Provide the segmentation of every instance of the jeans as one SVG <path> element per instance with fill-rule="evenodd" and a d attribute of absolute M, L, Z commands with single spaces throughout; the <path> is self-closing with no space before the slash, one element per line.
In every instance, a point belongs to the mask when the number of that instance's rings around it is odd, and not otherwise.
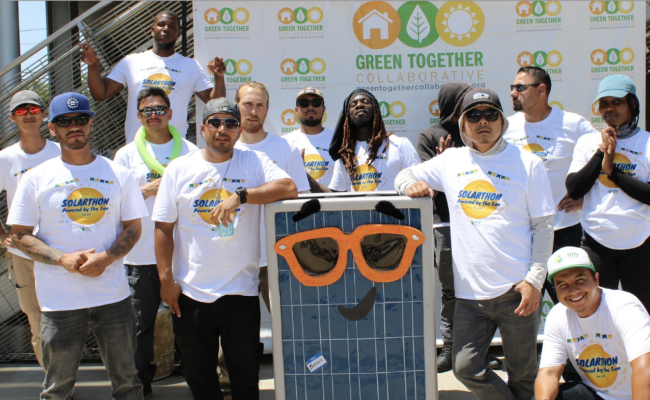
<path fill-rule="evenodd" d="M 154 363 L 154 329 L 159 307 L 161 302 L 161 295 L 160 297 L 161 286 L 156 265 L 125 265 L 130 286 L 133 305 L 137 321 L 136 325 L 137 339 L 137 346 L 135 354 L 135 364 L 138 371 L 138 375 L 143 384 L 152 383 L 157 368 Z"/>
<path fill-rule="evenodd" d="M 556 400 L 604 400 L 595 391 L 583 383 L 581 382 L 568 382 L 560 385 L 558 396 L 557 395 Z M 534 396 L 531 400 L 536 400 Z"/>
<path fill-rule="evenodd" d="M 70 399 L 75 383 L 80 362 L 89 330 L 94 333 L 98 343 L 101 356 L 111 381 L 113 400 L 141 400 L 143 396 L 142 386 L 138 378 L 134 360 L 136 345 L 136 323 L 131 298 L 127 298 L 115 303 L 83 309 L 65 311 L 43 312 L 41 337 L 43 353 L 43 360 L 46 374 L 40 399 Z"/>
<path fill-rule="evenodd" d="M 513 289 L 494 299 L 482 300 L 473 300 L 457 299 L 454 317 L 454 335 L 452 355 L 454 375 L 480 400 L 517 400 L 530 399 L 534 394 L 534 384 L 538 368 L 537 359 L 537 337 L 539 322 L 539 310 L 526 317 L 517 316 L 513 311 L 519 306 L 522 296 Z M 508 375 L 508 384 L 489 368 L 488 348 L 498 327 L 503 343 L 504 360 Z"/>
<path fill-rule="evenodd" d="M 173 325 L 176 341 L 183 360 L 182 370 L 194 400 L 223 400 L 217 373 L 218 353 L 220 340 L 230 377 L 232 400 L 252 400 L 259 399 L 259 364 L 264 345 L 259 341 L 260 321 L 260 305 L 258 296 L 225 295 L 212 303 L 198 302 L 182 294 L 179 299 L 181 318 L 173 316 Z"/>
<path fill-rule="evenodd" d="M 441 325 L 440 328 L 442 336 L 444 342 L 453 342 L 453 321 L 456 302 L 454 287 L 454 283 L 450 231 L 450 227 L 442 227 L 434 229 L 435 243 L 435 267 L 438 272 L 438 276 L 442 289 Z"/>
<path fill-rule="evenodd" d="M 599 243 L 586 232 L 582 244 L 582 248 L 587 252 L 596 270 L 599 274 L 599 278 L 600 286 L 615 290 L 619 288 L 619 279 L 622 289 L 633 294 L 638 298 L 647 310 L 650 310 L 650 292 L 648 289 L 648 282 L 650 282 L 650 268 L 648 268 L 648 261 L 650 258 L 650 239 L 648 239 L 640 246 L 636 248 L 623 250 L 617 250 L 608 248 Z"/>

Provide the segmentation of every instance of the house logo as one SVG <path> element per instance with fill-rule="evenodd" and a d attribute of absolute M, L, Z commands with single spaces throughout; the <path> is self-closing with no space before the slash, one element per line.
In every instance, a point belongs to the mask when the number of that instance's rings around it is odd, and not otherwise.
<path fill-rule="evenodd" d="M 281 115 L 281 120 L 283 124 L 287 126 L 291 126 L 296 125 L 299 121 L 297 113 L 293 110 L 289 109 L 284 110 Z"/>
<path fill-rule="evenodd" d="M 280 23 L 288 25 L 292 23 L 303 24 L 309 22 L 313 24 L 317 24 L 321 22 L 324 15 L 322 9 L 316 7 L 312 7 L 308 9 L 301 7 L 293 9 L 286 7 L 281 9 L 278 13 L 278 19 Z"/>
<path fill-rule="evenodd" d="M 634 8 L 634 1 L 591 1 L 589 4 L 589 9 L 591 13 L 595 15 L 599 15 L 604 13 L 612 15 L 617 13 L 628 14 L 632 12 Z"/>
<path fill-rule="evenodd" d="M 532 12 L 532 4 L 528 1 L 521 1 L 516 4 L 515 8 L 516 14 L 523 18 L 528 17 Z"/>
<path fill-rule="evenodd" d="M 226 69 L 225 73 L 228 77 L 237 74 L 244 76 L 248 75 L 253 71 L 253 66 L 251 62 L 245 59 L 237 61 L 232 59 L 228 59 L 224 61 Z"/>
<path fill-rule="evenodd" d="M 322 74 L 326 70 L 326 65 L 325 61 L 321 58 L 315 58 L 311 60 L 304 58 L 300 58 L 296 60 L 290 59 L 292 58 L 288 58 L 283 60 L 280 64 L 280 68 L 282 73 L 286 75 L 292 75 L 296 73 L 303 75 L 310 73 L 318 75 Z"/>
<path fill-rule="evenodd" d="M 206 10 L 204 14 L 204 18 L 207 24 L 211 25 L 215 25 L 221 23 L 225 25 L 229 25 L 234 22 L 237 24 L 245 24 L 250 19 L 250 14 L 247 9 L 240 7 L 234 10 L 230 8 L 226 7 L 219 10 L 215 8 L 210 8 Z"/>
<path fill-rule="evenodd" d="M 564 110 L 562 103 L 561 103 L 558 101 L 553 101 L 548 104 L 550 107 L 554 107 L 560 109 L 560 110 Z"/>
<path fill-rule="evenodd" d="M 537 51 L 533 53 L 526 51 L 520 53 L 517 57 L 517 62 L 520 67 L 532 66 L 541 67 L 539 68 L 548 67 L 557 67 L 561 64 L 562 60 L 562 56 L 560 52 L 556 50 L 553 50 L 547 53 L 543 51 Z"/>
<path fill-rule="evenodd" d="M 467 1 L 448 1 L 439 9 L 430 2 L 418 1 L 409 1 L 403 4 L 396 10 L 387 3 L 379 1 L 374 1 L 364 4 L 354 13 L 353 28 L 356 36 L 360 43 L 372 49 L 382 49 L 388 47 L 399 38 L 401 42 L 410 47 L 419 48 L 428 46 L 436 41 L 440 36 L 446 43 L 456 46 L 466 46 L 478 40 L 484 30 L 485 20 L 482 10 L 475 2 Z"/>
<path fill-rule="evenodd" d="M 599 104 L 598 102 L 594 102 L 591 107 L 591 111 L 593 115 L 600 116 L 599 109 Z"/>
<path fill-rule="evenodd" d="M 390 103 L 383 101 L 379 102 L 380 111 L 382 118 L 395 118 L 397 119 L 402 117 L 406 112 L 406 106 L 401 101 L 397 101 Z"/>
<path fill-rule="evenodd" d="M 620 50 L 615 48 L 611 48 L 607 50 L 598 49 L 594 50 L 590 55 L 590 59 L 593 64 L 597 66 L 603 65 L 606 63 L 610 65 L 616 65 L 620 63 L 627 65 L 631 64 L 634 60 L 634 53 L 632 49 L 628 48 L 624 48 Z"/>
<path fill-rule="evenodd" d="M 435 117 L 439 117 L 440 115 L 440 110 L 438 102 L 438 100 L 433 100 L 429 105 L 429 111 L 431 115 Z"/>

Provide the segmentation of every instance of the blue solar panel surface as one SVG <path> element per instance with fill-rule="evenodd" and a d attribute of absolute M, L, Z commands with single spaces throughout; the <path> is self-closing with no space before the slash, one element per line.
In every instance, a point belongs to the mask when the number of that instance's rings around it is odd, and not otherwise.
<path fill-rule="evenodd" d="M 345 274 L 331 286 L 309 287 L 300 284 L 292 274 L 284 257 L 277 256 L 278 262 L 286 400 L 347 400 L 414 400 L 425 399 L 425 376 L 423 318 L 422 246 L 417 249 L 410 268 L 402 279 L 389 283 L 372 283 L 359 272 L 349 251 Z M 275 218 L 276 240 L 295 233 L 325 227 L 337 227 L 350 234 L 357 226 L 376 223 L 408 225 L 420 230 L 420 209 L 401 209 L 407 219 L 401 221 L 373 210 L 361 211 L 334 211 L 320 212 L 296 223 L 292 219 L 293 213 L 276 213 Z M 350 308 L 357 304 L 374 285 L 377 289 L 375 305 L 369 315 L 357 322 L 347 321 L 338 310 L 338 305 Z M 320 353 L 328 363 L 311 373 L 306 365 L 308 360 Z"/>

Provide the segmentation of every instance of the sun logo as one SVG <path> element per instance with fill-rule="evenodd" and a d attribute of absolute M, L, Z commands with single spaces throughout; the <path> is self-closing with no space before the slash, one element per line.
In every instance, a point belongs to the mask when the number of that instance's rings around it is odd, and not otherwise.
<path fill-rule="evenodd" d="M 475 180 L 466 185 L 459 193 L 458 200 L 464 213 L 469 217 L 473 219 L 482 219 L 491 215 L 497 208 L 503 194 L 499 194 L 491 182 L 484 180 Z"/>
<path fill-rule="evenodd" d="M 224 61 L 226 69 L 225 74 L 231 76 L 237 74 L 244 76 L 249 74 L 253 71 L 253 66 L 251 62 L 245 59 L 237 61 L 230 59 Z"/>
<path fill-rule="evenodd" d="M 521 17 L 524 18 L 529 16 L 532 12 L 532 6 L 530 2 L 528 1 L 521 1 L 516 4 L 515 9 L 516 13 Z"/>
<path fill-rule="evenodd" d="M 599 388 L 607 388 L 613 385 L 616 381 L 618 374 L 618 357 L 613 357 L 605 351 L 600 344 L 593 344 L 584 349 L 580 355 L 576 360 L 577 365 L 592 384 Z"/>
<path fill-rule="evenodd" d="M 316 24 L 322 21 L 323 17 L 323 12 L 320 8 L 316 7 L 313 7 L 308 10 L 307 15 L 309 22 Z"/>
<path fill-rule="evenodd" d="M 390 117 L 395 118 L 399 118 L 403 116 L 406 111 L 406 107 L 403 102 L 397 101 L 390 103 L 383 101 L 379 103 L 380 111 L 382 118 L 388 118 Z"/>
<path fill-rule="evenodd" d="M 200 218 L 209 225 L 213 225 L 210 219 L 212 210 L 221 202 L 231 196 L 231 193 L 225 189 L 210 189 L 201 195 L 199 199 L 194 201 L 194 212 L 199 213 Z M 235 210 L 233 217 L 238 213 Z"/>
<path fill-rule="evenodd" d="M 439 105 L 437 100 L 433 100 L 429 105 L 429 108 L 428 108 L 431 115 L 435 117 L 439 117 L 440 115 L 440 110 Z"/>
<path fill-rule="evenodd" d="M 475 42 L 480 37 L 483 32 L 485 24 L 485 18 L 481 8 L 475 2 L 467 1 L 451 1 L 443 4 L 436 16 L 436 28 L 441 38 L 446 42 L 454 46 L 466 46 Z"/>
<path fill-rule="evenodd" d="M 247 22 L 249 20 L 250 16 L 249 12 L 244 8 L 237 8 L 234 12 L 234 18 L 235 22 L 239 24 L 243 24 Z"/>
<path fill-rule="evenodd" d="M 556 1 L 548 1 L 545 6 L 546 13 L 551 16 L 555 16 L 559 14 L 561 10 L 561 6 L 560 2 Z"/>
<path fill-rule="evenodd" d="M 631 64 L 634 59 L 634 52 L 629 48 L 625 48 L 620 51 L 620 58 L 622 63 L 625 64 Z"/>
<path fill-rule="evenodd" d="M 550 107 L 554 107 L 560 109 L 560 110 L 564 110 L 562 103 L 561 103 L 558 101 L 553 101 L 548 104 Z"/>
<path fill-rule="evenodd" d="M 282 112 L 281 117 L 282 123 L 287 126 L 291 126 L 296 124 L 298 121 L 298 117 L 297 113 L 293 110 L 289 109 L 286 109 L 286 110 Z"/>
<path fill-rule="evenodd" d="M 634 2 L 632 1 L 619 1 L 618 4 L 619 11 L 624 14 L 627 14 L 631 12 L 634 8 Z"/>
<path fill-rule="evenodd" d="M 98 190 L 86 187 L 73 191 L 63 203 L 63 210 L 72 221 L 82 225 L 91 225 L 100 221 L 103 217 L 108 209 L 108 204 L 110 199 L 105 198 Z"/>
<path fill-rule="evenodd" d="M 355 13 L 353 17 L 353 28 L 355 35 L 361 44 L 372 49 L 382 49 L 391 45 L 399 36 L 401 29 L 401 23 L 400 16 L 392 6 L 382 1 L 371 1 L 360 6 Z"/>
<path fill-rule="evenodd" d="M 155 87 L 163 89 L 168 96 L 175 88 L 175 82 L 166 74 L 162 73 L 154 74 L 143 80 L 142 84 L 142 88 L 148 88 Z"/>
<path fill-rule="evenodd" d="M 555 67 L 559 66 L 561 64 L 562 60 L 562 56 L 560 52 L 555 50 L 550 51 L 547 56 L 547 61 L 550 66 Z"/>

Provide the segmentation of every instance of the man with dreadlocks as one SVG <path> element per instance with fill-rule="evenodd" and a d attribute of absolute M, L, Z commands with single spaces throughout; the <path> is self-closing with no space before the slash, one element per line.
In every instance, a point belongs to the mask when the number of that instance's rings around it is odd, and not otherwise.
<path fill-rule="evenodd" d="M 566 181 L 567 192 L 571 198 L 578 199 L 584 196 L 583 211 L 580 222 L 585 232 L 581 246 L 588 254 L 600 276 L 600 286 L 610 289 L 618 289 L 619 281 L 623 289 L 637 296 L 646 309 L 650 311 L 650 293 L 647 289 L 650 273 L 647 263 L 650 256 L 650 182 L 650 133 L 638 127 L 640 104 L 636 94 L 636 87 L 631 79 L 622 75 L 611 75 L 601 81 L 595 101 L 601 116 L 607 127 L 600 133 L 596 132 L 584 135 L 577 141 Z"/>
<path fill-rule="evenodd" d="M 419 164 L 419 158 L 413 146 L 407 138 L 398 137 L 386 131 L 380 112 L 378 101 L 371 93 L 361 89 L 356 89 L 346 99 L 343 106 L 343 110 L 339 118 L 329 150 L 330 155 L 336 163 L 329 187 L 332 191 L 390 191 L 395 189 L 394 184 L 395 177 L 403 169 Z"/>

